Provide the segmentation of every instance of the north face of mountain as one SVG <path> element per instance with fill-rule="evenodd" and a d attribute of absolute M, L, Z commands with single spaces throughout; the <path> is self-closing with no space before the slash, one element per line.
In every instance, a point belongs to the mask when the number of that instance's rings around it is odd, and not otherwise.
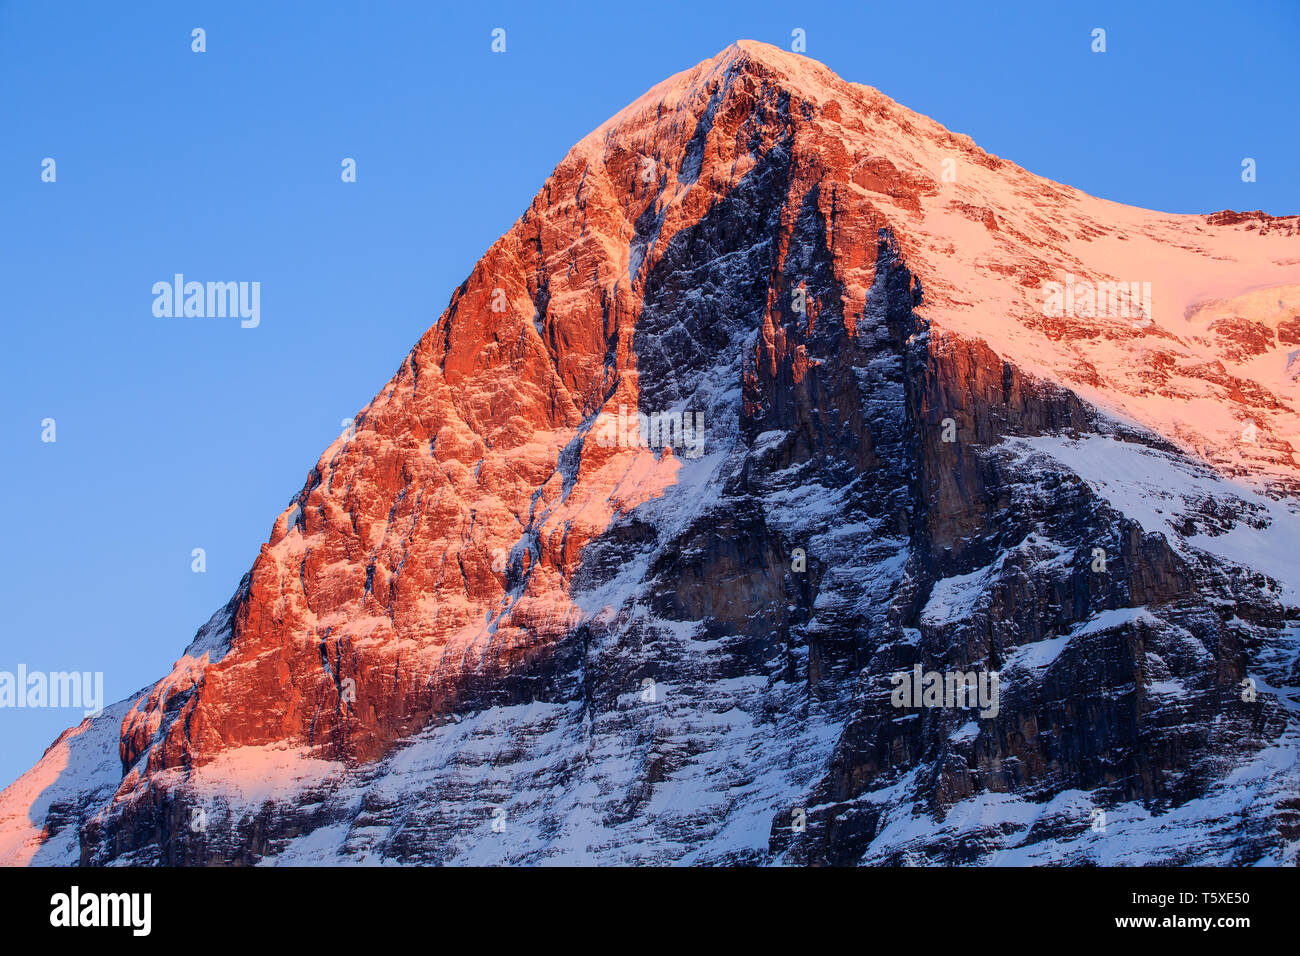
<path fill-rule="evenodd" d="M 1106 202 L 1039 178 L 809 60 L 745 40 L 650 91 L 573 147 L 512 229 L 489 250 L 387 384 L 310 471 L 237 591 L 163 680 L 61 737 L 37 766 L 0 796 L 0 856 L 8 862 L 157 863 L 307 862 L 1296 863 L 1300 818 L 1296 707 L 1300 692 L 1296 472 L 1300 251 L 1296 216 L 1170 216 Z M 920 671 L 999 674 L 996 708 L 895 707 L 893 675 Z"/>

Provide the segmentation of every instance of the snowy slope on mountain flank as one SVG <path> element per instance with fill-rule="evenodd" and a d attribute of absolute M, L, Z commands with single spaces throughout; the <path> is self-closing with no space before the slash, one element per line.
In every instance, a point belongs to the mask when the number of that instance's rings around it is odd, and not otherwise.
<path fill-rule="evenodd" d="M 1300 630 L 1296 443 L 1300 438 L 1300 221 L 1249 212 L 1180 217 L 1121 206 L 1037 177 L 813 61 L 745 40 L 654 88 L 573 147 L 508 233 L 490 248 L 389 381 L 311 470 L 235 594 L 163 680 L 69 733 L 0 798 L 0 859 L 10 863 L 747 863 L 751 864 L 1296 863 L 1300 829 Z M 993 710 L 893 705 L 893 673 L 998 671 L 1001 697 Z"/>

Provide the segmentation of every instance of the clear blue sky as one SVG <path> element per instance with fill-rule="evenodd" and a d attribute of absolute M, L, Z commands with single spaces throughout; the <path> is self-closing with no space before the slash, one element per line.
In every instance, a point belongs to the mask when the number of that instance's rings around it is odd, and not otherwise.
<path fill-rule="evenodd" d="M 1180 212 L 1262 208 L 1273 213 L 1300 213 L 1300 129 L 1295 76 L 1300 4 L 1288 2 L 1079 5 L 1078 13 L 1041 3 L 999 4 L 1001 14 L 969 2 L 803 4 L 738 2 L 541 4 L 345 3 L 58 3 L 0 0 L 0 237 L 4 302 L 0 378 L 4 547 L 0 552 L 0 670 L 103 670 L 109 703 L 162 676 L 206 618 L 229 597 L 286 503 L 341 425 L 380 389 L 486 248 L 511 225 L 570 145 L 653 84 L 745 37 L 788 47 L 793 28 L 805 29 L 809 53 L 849 80 L 866 83 L 1035 172 L 1121 202 Z M 245 331 L 235 319 L 155 319 L 151 286 L 178 271 L 196 279 L 261 281 L 261 327 Z M 0 709 L 0 785 L 18 776 L 80 712 Z M 358 182 L 340 182 L 341 158 L 357 159 Z M 1255 157 L 1259 181 L 1243 185 L 1239 163 Z M 507 53 L 490 52 L 492 28 L 507 29 Z M 1090 52 L 1092 28 L 1106 28 L 1108 52 Z M 206 29 L 207 53 L 191 53 L 191 28 Z M 193 547 L 206 548 L 207 573 L 191 573 Z M 57 442 L 41 443 L 41 419 L 56 419 Z M 43 158 L 56 159 L 57 182 L 41 183 Z"/>

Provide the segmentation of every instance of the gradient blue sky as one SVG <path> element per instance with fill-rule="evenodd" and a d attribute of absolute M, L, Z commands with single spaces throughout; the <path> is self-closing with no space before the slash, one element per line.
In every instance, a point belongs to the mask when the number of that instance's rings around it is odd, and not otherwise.
<path fill-rule="evenodd" d="M 1289 2 L 1129 4 L 1004 4 L 996 16 L 977 4 L 593 3 L 583 5 L 383 3 L 52 3 L 0 0 L 0 211 L 4 304 L 0 378 L 4 547 L 0 552 L 0 670 L 103 670 L 109 703 L 162 676 L 209 615 L 228 598 L 321 451 L 389 378 L 485 249 L 512 224 L 569 146 L 656 82 L 745 37 L 788 47 L 793 27 L 807 31 L 808 54 L 1035 172 L 1117 201 L 1177 212 L 1262 208 L 1275 214 L 1300 212 L 1300 127 L 1294 71 L 1300 40 L 1300 4 Z M 236 320 L 154 318 L 151 285 L 179 271 L 198 279 L 261 281 L 261 327 L 244 331 Z M 18 776 L 80 712 L 0 709 L 0 784 Z M 357 158 L 358 183 L 340 183 L 340 159 Z M 1240 182 L 1242 157 L 1258 160 L 1258 182 Z M 1108 53 L 1090 52 L 1092 28 L 1107 29 Z M 507 53 L 490 52 L 490 30 L 507 29 Z M 208 52 L 191 53 L 190 30 L 206 28 Z M 57 419 L 57 443 L 42 444 L 40 421 Z M 57 159 L 57 183 L 41 183 L 41 160 Z M 191 573 L 193 547 L 206 548 L 207 573 Z"/>

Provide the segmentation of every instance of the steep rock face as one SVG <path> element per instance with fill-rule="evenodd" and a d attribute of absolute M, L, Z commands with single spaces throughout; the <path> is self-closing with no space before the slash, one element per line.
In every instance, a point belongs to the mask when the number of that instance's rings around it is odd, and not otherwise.
<path fill-rule="evenodd" d="M 655 88 L 573 148 L 514 227 L 490 249 L 388 383 L 317 463 L 229 604 L 211 620 L 165 680 L 85 726 L 0 798 L 5 859 L 87 863 L 420 862 L 800 862 L 1295 861 L 1297 585 L 1283 541 L 1299 527 L 1283 495 L 1294 487 L 1295 387 L 1280 365 L 1300 277 L 1293 218 L 1175 217 L 1118 207 L 1034 177 L 917 115 L 802 58 L 746 41 Z M 1066 273 L 1096 282 L 1125 277 L 1130 262 L 1161 288 L 1149 315 L 1049 316 L 1039 291 Z M 892 705 L 892 675 L 913 669 L 1000 674 L 998 712 Z M 74 779 L 58 767 L 106 745 L 120 758 Z M 1215 412 L 1189 424 L 1166 410 L 1198 401 Z"/>

